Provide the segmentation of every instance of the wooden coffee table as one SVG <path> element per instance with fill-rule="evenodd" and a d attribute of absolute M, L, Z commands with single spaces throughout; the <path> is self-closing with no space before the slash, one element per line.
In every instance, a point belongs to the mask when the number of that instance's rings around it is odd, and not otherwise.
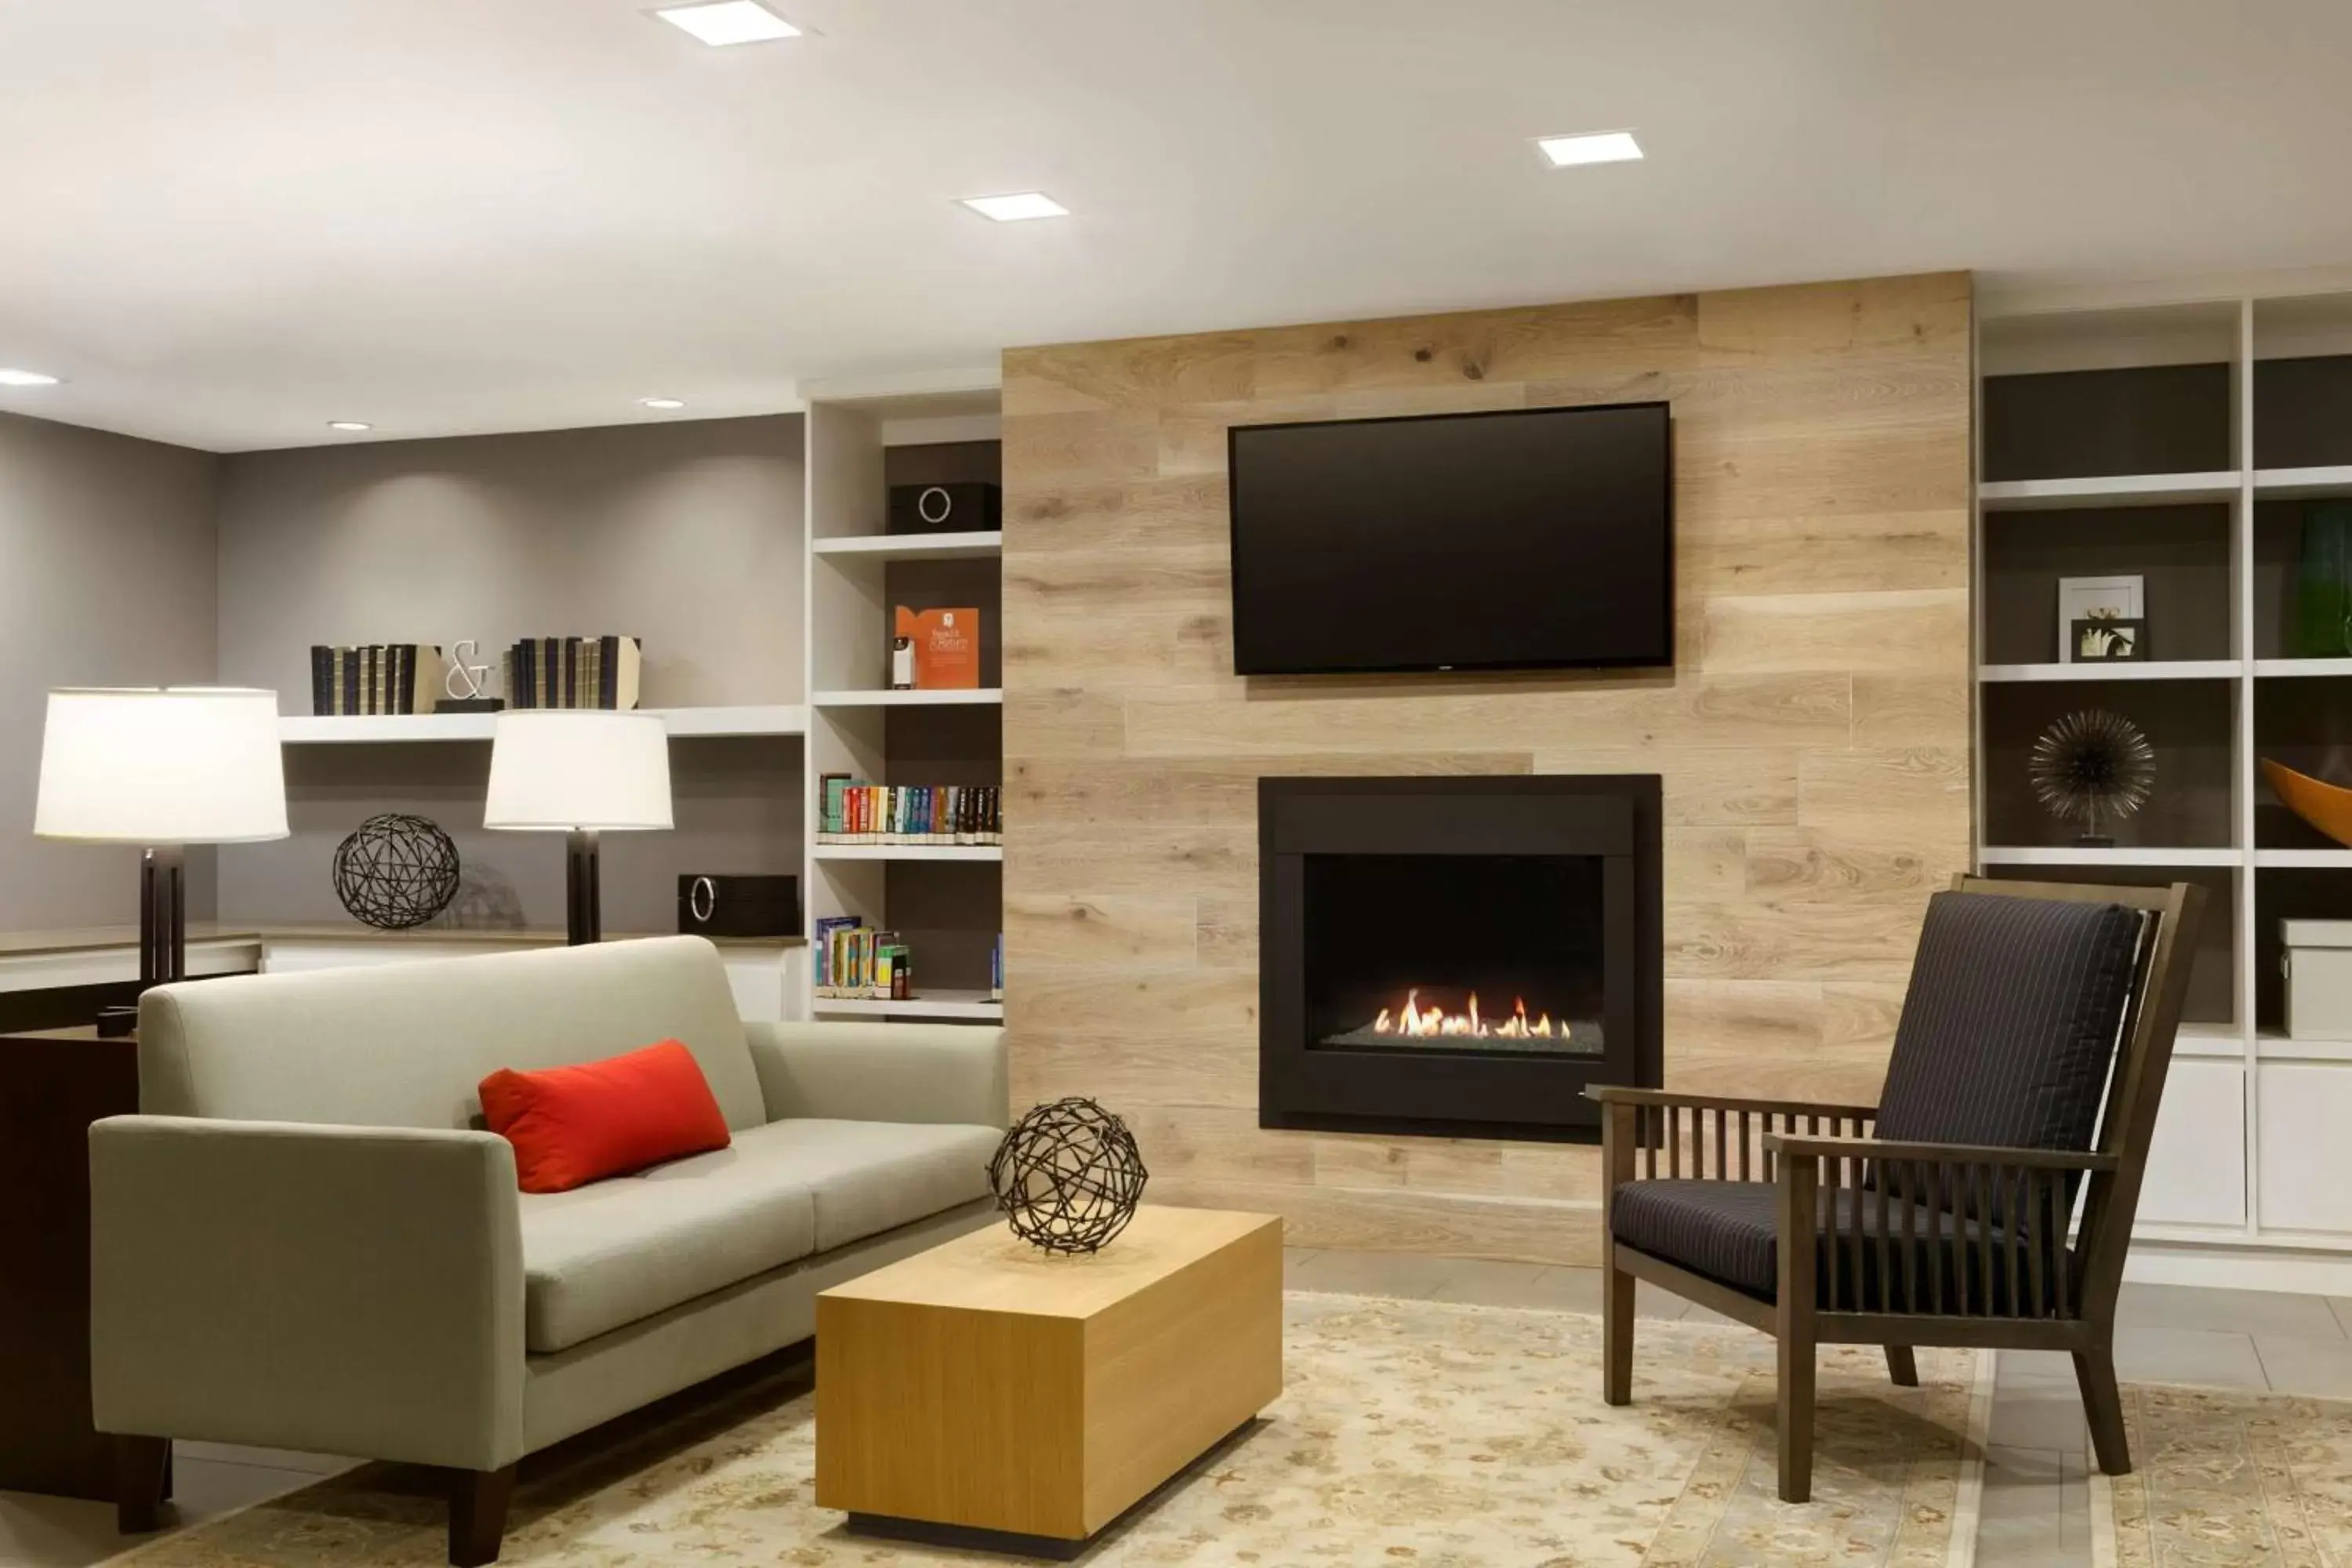
<path fill-rule="evenodd" d="M 1145 1206 L 1118 1237 L 1095 1256 L 1054 1257 L 1015 1238 L 1001 1223 L 819 1294 L 816 1308 L 816 1501 L 850 1513 L 853 1530 L 1065 1557 L 1271 1403 L 1282 1391 L 1281 1220 L 1272 1215 Z"/>

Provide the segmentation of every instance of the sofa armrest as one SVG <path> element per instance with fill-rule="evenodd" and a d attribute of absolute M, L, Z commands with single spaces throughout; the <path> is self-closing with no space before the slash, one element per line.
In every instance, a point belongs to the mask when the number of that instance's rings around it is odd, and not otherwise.
<path fill-rule="evenodd" d="M 110 1433 L 213 1440 L 480 1470 L 499 1469 L 522 1455 L 523 1285 L 514 1152 L 503 1138 L 482 1132 L 131 1116 L 100 1121 L 89 1129 L 92 1194 L 92 1388 L 96 1426 Z"/>
<path fill-rule="evenodd" d="M 989 1026 L 842 1022 L 750 1022 L 745 1026 L 771 1121 L 793 1118 L 1004 1126 L 1009 1122 L 1009 1080 L 1004 1031 Z"/>

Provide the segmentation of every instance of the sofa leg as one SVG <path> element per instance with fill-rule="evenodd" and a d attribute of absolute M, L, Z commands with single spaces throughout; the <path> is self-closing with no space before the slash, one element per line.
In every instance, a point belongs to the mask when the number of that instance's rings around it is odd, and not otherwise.
<path fill-rule="evenodd" d="M 456 1568 L 478 1568 L 498 1560 L 515 1480 L 515 1466 L 509 1465 L 495 1471 L 455 1471 L 448 1525 L 448 1561 Z"/>
<path fill-rule="evenodd" d="M 1908 1346 L 1887 1345 L 1885 1349 L 1891 1382 L 1896 1385 L 1906 1387 L 1917 1387 L 1919 1383 L 1914 1350 Z"/>
<path fill-rule="evenodd" d="M 148 1533 L 162 1528 L 161 1505 L 170 1492 L 171 1442 L 164 1438 L 118 1435 L 113 1438 L 118 1530 L 122 1534 Z"/>

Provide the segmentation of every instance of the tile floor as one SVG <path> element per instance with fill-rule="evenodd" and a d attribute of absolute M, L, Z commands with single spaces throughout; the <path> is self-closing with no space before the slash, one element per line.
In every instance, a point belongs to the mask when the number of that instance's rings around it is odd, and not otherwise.
<path fill-rule="evenodd" d="M 2127 1284 L 2118 1320 L 2118 1371 L 2126 1381 L 2195 1384 L 2352 1397 L 2352 1299 Z M 2003 1353 L 1990 1427 L 1979 1568 L 2077 1568 L 2089 1563 L 2087 1438 L 2069 1360 L 2057 1354 Z M 1588 1311 L 1600 1310 L 1598 1270 L 1404 1255 L 1293 1249 L 1286 1254 L 1286 1280 L 1297 1289 Z M 177 1518 L 191 1523 L 293 1489 L 341 1467 L 343 1460 L 184 1442 L 177 1450 Z M 0 1568 L 84 1568 L 120 1551 L 109 1505 L 0 1492 Z M 1644 1284 L 1637 1296 L 1638 1310 L 1654 1317 L 1723 1321 Z"/>

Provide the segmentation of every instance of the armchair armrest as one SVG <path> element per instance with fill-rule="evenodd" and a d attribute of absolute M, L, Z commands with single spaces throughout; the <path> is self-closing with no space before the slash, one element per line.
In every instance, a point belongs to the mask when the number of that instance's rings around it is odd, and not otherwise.
<path fill-rule="evenodd" d="M 522 1455 L 523 1294 L 516 1168 L 510 1144 L 486 1132 L 131 1116 L 102 1120 L 90 1127 L 93 1410 L 99 1429 L 125 1435 L 208 1439 L 487 1471 Z"/>
<path fill-rule="evenodd" d="M 1600 1104 L 1740 1112 L 1781 1116 L 1814 1116 L 1856 1120 L 1874 1120 L 1878 1109 L 1873 1105 L 1771 1100 L 1698 1094 L 1612 1085 L 1589 1085 L 1584 1091 L 1585 1097 Z"/>
<path fill-rule="evenodd" d="M 751 1022 L 745 1026 L 770 1121 L 795 1118 L 1003 1126 L 1009 1123 L 1009 1074 L 1003 1029 L 960 1025 L 880 1024 L 866 1022 Z"/>
<path fill-rule="evenodd" d="M 2091 1152 L 2011 1147 L 1945 1144 L 1927 1142 L 1775 1133 L 1765 1136 L 1766 1149 L 1802 1160 L 1820 1158 L 1856 1159 L 2083 1173 L 2116 1172 L 2120 1163 L 2116 1156 Z"/>

